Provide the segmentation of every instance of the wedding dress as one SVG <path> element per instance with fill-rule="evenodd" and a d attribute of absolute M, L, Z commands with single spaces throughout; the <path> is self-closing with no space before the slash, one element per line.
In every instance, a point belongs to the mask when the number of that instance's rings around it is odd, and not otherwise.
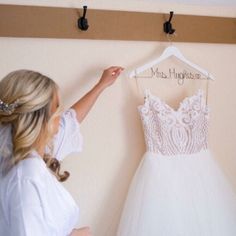
<path fill-rule="evenodd" d="M 145 89 L 145 103 L 137 107 L 141 118 L 145 138 L 146 150 L 133 178 L 127 196 L 121 217 L 118 229 L 117 236 L 236 236 L 236 195 L 233 189 L 215 160 L 212 152 L 208 147 L 207 136 L 210 110 L 206 102 L 204 90 L 200 89 L 193 95 L 185 98 L 176 110 L 150 91 L 150 89 Z"/>

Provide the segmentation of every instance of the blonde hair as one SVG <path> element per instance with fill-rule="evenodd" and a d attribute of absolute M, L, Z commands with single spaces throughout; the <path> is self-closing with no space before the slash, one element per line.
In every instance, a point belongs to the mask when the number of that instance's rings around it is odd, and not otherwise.
<path fill-rule="evenodd" d="M 60 174 L 60 162 L 52 156 L 53 152 L 53 144 L 52 140 L 53 134 L 53 119 L 61 113 L 62 109 L 61 104 L 53 114 L 51 113 L 53 97 L 57 93 L 59 100 L 59 87 L 52 79 L 35 71 L 21 69 L 23 70 L 19 70 L 13 71 L 6 75 L 0 82 L 0 99 L 6 103 L 11 104 L 18 98 L 18 104 L 13 113 L 9 114 L 0 110 L 0 124 L 12 124 L 12 143 L 13 147 L 11 160 L 12 166 L 17 164 L 20 161 L 26 158 L 32 150 L 38 148 L 40 143 L 42 142 L 49 147 L 50 153 L 44 154 L 43 159 L 47 166 L 59 181 L 65 181 L 69 176 L 69 172 L 65 171 L 64 174 Z"/>

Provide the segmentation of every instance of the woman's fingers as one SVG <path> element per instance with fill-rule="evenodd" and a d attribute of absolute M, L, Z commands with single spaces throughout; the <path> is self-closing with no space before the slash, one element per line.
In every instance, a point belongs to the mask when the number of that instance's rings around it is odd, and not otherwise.
<path fill-rule="evenodd" d="M 121 72 L 122 70 L 123 72 L 123 68 L 116 68 L 118 69 L 114 69 L 112 72 L 112 76 L 117 75 L 115 76 L 119 76 Z"/>
<path fill-rule="evenodd" d="M 113 73 L 116 72 L 114 73 L 119 73 L 125 69 L 122 67 L 115 67 L 117 68 L 112 68 Z"/>
<path fill-rule="evenodd" d="M 120 71 L 124 70 L 124 68 L 119 66 L 113 66 L 111 67 L 110 67 L 106 70 L 108 71 L 112 73 L 112 74 L 117 73 Z"/>

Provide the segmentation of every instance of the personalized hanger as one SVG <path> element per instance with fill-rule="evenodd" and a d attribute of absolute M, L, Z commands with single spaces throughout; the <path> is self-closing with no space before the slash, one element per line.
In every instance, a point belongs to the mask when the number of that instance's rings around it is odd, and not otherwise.
<path fill-rule="evenodd" d="M 174 46 L 170 45 L 172 46 L 168 46 L 161 55 L 161 56 L 154 60 L 142 66 L 137 68 L 129 73 L 129 78 L 132 78 L 143 72 L 148 69 L 152 68 L 152 67 L 157 65 L 166 59 L 172 56 L 176 56 L 175 57 L 191 67 L 198 71 L 203 75 L 207 77 L 207 79 L 215 80 L 215 78 L 209 72 L 197 65 L 185 58 L 178 48 Z"/>

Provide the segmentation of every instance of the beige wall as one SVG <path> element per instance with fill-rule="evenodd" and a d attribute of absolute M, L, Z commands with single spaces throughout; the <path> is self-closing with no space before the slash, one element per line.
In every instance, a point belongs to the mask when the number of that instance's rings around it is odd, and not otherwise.
<path fill-rule="evenodd" d="M 134 79 L 128 79 L 124 72 L 114 85 L 106 89 L 81 125 L 85 143 L 83 152 L 79 155 L 73 154 L 63 161 L 63 169 L 70 170 L 71 176 L 64 186 L 69 190 L 80 206 L 81 212 L 79 226 L 87 225 L 91 226 L 95 236 L 114 236 L 123 204 L 131 178 L 141 159 L 145 149 L 141 123 L 136 107 L 144 101 L 137 89 Z M 56 81 L 61 88 L 65 106 L 69 107 L 95 85 L 100 77 L 103 70 L 111 65 L 122 65 L 127 71 L 158 56 L 168 44 L 155 42 L 107 41 L 50 39 L 10 38 L 0 38 L 0 78 L 13 70 L 23 68 L 37 70 L 48 75 Z M 175 43 L 186 57 L 205 68 L 215 76 L 216 81 L 210 81 L 209 94 L 209 104 L 211 108 L 211 115 L 209 135 L 209 144 L 216 158 L 225 174 L 236 191 L 236 124 L 236 72 L 235 68 L 236 54 L 236 45 L 206 44 Z M 167 4 L 150 2 L 146 3 L 139 1 L 80 1 L 80 5 L 74 1 L 32 1 L 4 1 L 0 0 L 0 3 L 8 3 L 81 7 L 85 4 L 92 8 L 126 10 L 166 12 L 173 10 L 177 13 L 204 15 L 229 16 L 236 17 L 236 7 L 189 6 L 177 4 Z M 167 100 L 175 107 L 181 98 L 175 102 L 171 102 L 183 90 L 190 94 L 200 85 L 195 82 L 189 83 L 182 87 L 172 83 L 171 85 L 159 80 L 151 81 L 140 79 L 141 86 L 148 87 L 152 84 L 153 92 Z"/>

